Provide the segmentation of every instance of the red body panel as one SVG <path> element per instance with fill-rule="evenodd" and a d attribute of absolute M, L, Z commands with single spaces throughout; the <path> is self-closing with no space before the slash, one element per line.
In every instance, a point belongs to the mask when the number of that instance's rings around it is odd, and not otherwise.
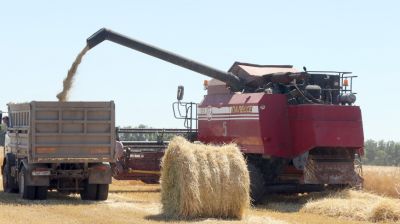
<path fill-rule="evenodd" d="M 198 110 L 198 122 L 199 140 L 208 143 L 225 143 L 234 142 L 238 144 L 245 153 L 253 153 L 288 158 L 292 158 L 312 149 L 318 147 L 352 148 L 357 149 L 362 153 L 363 141 L 363 133 L 360 107 L 354 106 L 328 105 L 313 104 L 301 105 L 288 105 L 286 96 L 282 94 L 247 93 L 244 94 L 206 95 Z"/>
<path fill-rule="evenodd" d="M 295 106 L 289 106 L 289 118 L 292 136 L 293 151 L 293 155 L 298 155 L 306 151 L 316 147 L 352 148 L 358 150 L 361 154 L 364 142 L 360 107 L 356 106 L 324 105 L 297 105 Z"/>
<path fill-rule="evenodd" d="M 234 142 L 241 146 L 241 149 L 249 153 L 255 153 L 262 154 L 264 153 L 259 120 L 258 105 L 264 94 L 254 93 L 250 94 L 213 95 L 212 97 L 206 96 L 198 110 L 198 127 L 199 133 L 198 137 L 200 141 L 207 143 L 227 143 Z"/>

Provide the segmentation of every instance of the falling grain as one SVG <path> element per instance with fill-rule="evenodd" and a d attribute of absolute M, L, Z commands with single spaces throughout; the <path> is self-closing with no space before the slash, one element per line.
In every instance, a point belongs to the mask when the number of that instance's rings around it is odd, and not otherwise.
<path fill-rule="evenodd" d="M 87 45 L 77 56 L 75 60 L 71 66 L 66 77 L 63 82 L 63 91 L 58 94 L 57 95 L 58 100 L 61 102 L 63 102 L 68 101 L 69 93 L 73 83 L 74 77 L 77 71 L 77 69 L 83 57 L 89 49 L 89 48 Z"/>

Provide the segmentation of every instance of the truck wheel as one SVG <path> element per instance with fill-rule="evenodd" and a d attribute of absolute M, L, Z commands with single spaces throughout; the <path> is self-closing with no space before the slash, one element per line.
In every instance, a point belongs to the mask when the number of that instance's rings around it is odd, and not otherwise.
<path fill-rule="evenodd" d="M 26 182 L 26 170 L 23 166 L 19 174 L 19 191 L 21 198 L 30 200 L 34 200 L 35 198 L 35 186 L 28 186 Z"/>
<path fill-rule="evenodd" d="M 5 163 L 4 168 L 2 173 L 3 187 L 3 191 L 9 193 L 18 193 L 18 187 L 15 181 L 15 178 L 11 176 L 11 171 L 10 166 L 8 162 Z"/>
<path fill-rule="evenodd" d="M 257 168 L 254 164 L 248 163 L 248 167 L 250 178 L 250 195 L 253 203 L 256 204 L 260 202 L 265 192 L 265 182 L 262 174 L 259 168 Z"/>
<path fill-rule="evenodd" d="M 39 186 L 35 187 L 36 189 L 36 199 L 39 200 L 46 200 L 47 198 L 47 194 L 48 190 L 47 186 Z"/>
<path fill-rule="evenodd" d="M 108 196 L 109 188 L 109 184 L 98 184 L 97 189 L 98 187 L 97 192 L 97 200 L 102 201 L 107 200 Z"/>
<path fill-rule="evenodd" d="M 82 201 L 83 200 L 96 200 L 97 198 L 97 184 L 89 184 L 88 181 L 85 181 L 84 188 L 80 193 Z"/>

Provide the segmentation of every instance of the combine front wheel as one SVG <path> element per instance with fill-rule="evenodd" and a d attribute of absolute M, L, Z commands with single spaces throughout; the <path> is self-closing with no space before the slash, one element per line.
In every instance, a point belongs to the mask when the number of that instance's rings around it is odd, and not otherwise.
<path fill-rule="evenodd" d="M 250 188 L 251 193 L 250 193 L 252 200 L 252 202 L 256 204 L 260 202 L 265 192 L 265 182 L 262 174 L 259 168 L 257 168 L 254 164 L 248 163 L 248 169 L 250 176 Z"/>

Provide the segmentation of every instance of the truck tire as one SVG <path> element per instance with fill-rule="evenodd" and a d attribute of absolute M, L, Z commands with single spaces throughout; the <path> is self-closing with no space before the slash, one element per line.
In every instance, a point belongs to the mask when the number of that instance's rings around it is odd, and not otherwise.
<path fill-rule="evenodd" d="M 6 161 L 6 163 L 4 166 L 2 174 L 3 190 L 4 192 L 9 193 L 18 193 L 18 186 L 16 182 L 14 177 L 11 176 L 11 169 L 9 164 L 10 163 Z"/>
<path fill-rule="evenodd" d="M 36 193 L 35 191 L 36 195 L 35 196 L 37 197 L 34 197 L 38 200 L 46 200 L 47 198 L 48 187 L 46 186 L 37 186 L 36 189 Z"/>
<path fill-rule="evenodd" d="M 84 188 L 80 193 L 80 195 L 82 200 L 97 200 L 97 191 L 98 187 L 97 184 L 89 184 L 88 181 L 85 181 Z"/>
<path fill-rule="evenodd" d="M 19 191 L 21 198 L 30 200 L 34 200 L 35 199 L 36 187 L 34 186 L 28 186 L 25 180 L 26 180 L 26 177 L 27 173 L 25 167 L 22 167 L 21 171 L 19 173 Z"/>
<path fill-rule="evenodd" d="M 107 200 L 108 196 L 109 188 L 109 184 L 98 184 L 97 189 L 97 200 L 102 201 Z"/>
<path fill-rule="evenodd" d="M 253 204 L 257 204 L 260 203 L 264 195 L 265 191 L 265 181 L 263 176 L 259 168 L 249 162 L 248 165 L 248 169 L 250 177 L 250 194 L 252 201 Z"/>

